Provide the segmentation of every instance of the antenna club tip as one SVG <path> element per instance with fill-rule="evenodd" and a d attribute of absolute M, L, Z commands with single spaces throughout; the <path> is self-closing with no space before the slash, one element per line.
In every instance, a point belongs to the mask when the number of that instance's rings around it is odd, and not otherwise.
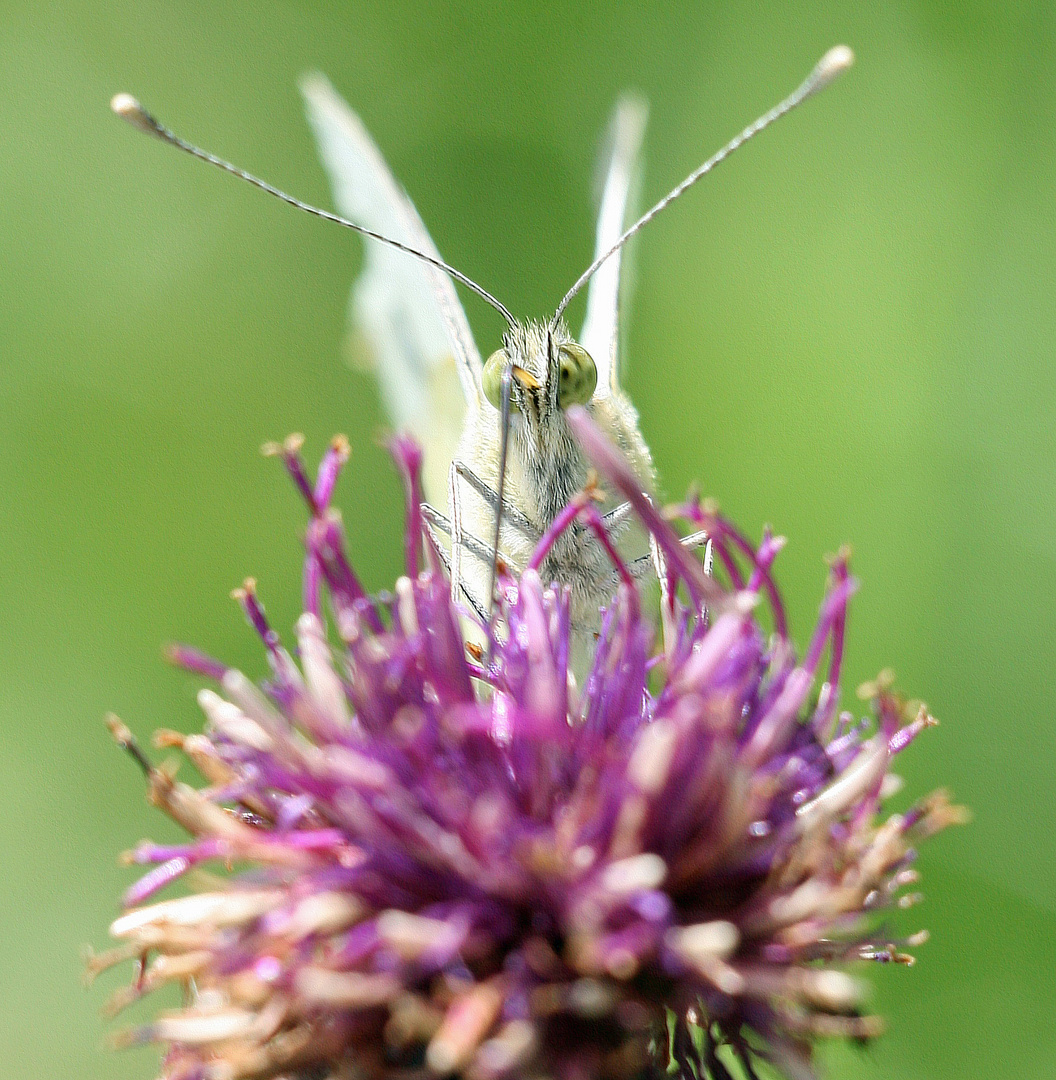
<path fill-rule="evenodd" d="M 125 92 L 119 92 L 112 97 L 110 103 L 111 110 L 118 116 L 126 121 L 136 128 L 148 133 L 156 133 L 157 124 L 134 96 Z"/>
<path fill-rule="evenodd" d="M 846 70 L 851 67 L 854 61 L 854 52 L 849 46 L 841 44 L 833 47 L 826 52 L 815 67 L 813 74 L 813 80 L 817 89 L 822 89 L 828 85 Z"/>
<path fill-rule="evenodd" d="M 111 98 L 110 105 L 112 111 L 123 118 L 127 118 L 137 114 L 143 112 L 142 107 L 137 99 L 132 95 L 126 92 L 121 92 L 116 94 Z"/>

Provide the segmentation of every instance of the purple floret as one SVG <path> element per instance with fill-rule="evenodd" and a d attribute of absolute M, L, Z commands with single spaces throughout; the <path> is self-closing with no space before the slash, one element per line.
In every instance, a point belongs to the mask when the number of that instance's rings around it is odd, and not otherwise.
<path fill-rule="evenodd" d="M 126 894 L 126 910 L 110 930 L 123 944 L 93 962 L 93 970 L 135 956 L 142 967 L 115 1009 L 173 981 L 185 988 L 185 1004 L 117 1037 L 122 1044 L 164 1044 L 163 1080 L 228 1080 L 268 1076 L 538 1078 L 581 1080 L 681 1076 L 726 1080 L 735 1059 L 751 1078 L 760 1059 L 796 1078 L 811 1076 L 811 1044 L 819 1036 L 872 1037 L 880 1021 L 860 1013 L 861 987 L 844 969 L 856 959 L 910 960 L 878 922 L 876 912 L 907 901 L 916 842 L 963 816 L 940 791 L 905 814 L 881 815 L 891 758 L 934 722 L 923 706 L 908 707 L 883 676 L 870 686 L 871 720 L 837 711 L 847 605 L 855 587 L 844 553 L 834 558 L 820 617 L 803 660 L 797 660 L 771 567 L 784 541 L 767 534 L 756 549 L 712 508 L 693 501 L 662 514 L 583 409 L 572 408 L 567 421 L 600 474 L 627 499 L 654 542 L 662 588 L 659 620 L 610 542 L 588 491 L 569 504 L 520 576 L 500 573 L 493 621 L 473 631 L 488 647 L 466 645 L 467 612 L 457 605 L 420 511 L 420 450 L 406 438 L 391 445 L 407 491 L 406 572 L 389 596 L 368 596 L 353 569 L 332 495 L 348 446 L 336 439 L 312 482 L 294 439 L 276 448 L 309 508 L 303 607 L 292 655 L 268 622 L 252 582 L 236 594 L 266 649 L 270 672 L 263 686 L 185 646 L 171 650 L 174 660 L 217 683 L 198 697 L 208 723 L 202 735 L 162 734 L 192 760 L 208 785 L 196 790 L 148 764 L 150 798 L 192 834 L 183 846 L 140 845 L 130 858 L 153 868 Z M 591 668 L 580 687 L 570 675 L 570 594 L 538 575 L 549 545 L 573 523 L 594 533 L 621 581 L 603 617 Z M 142 906 L 149 897 L 204 863 L 222 875 L 199 892 Z M 710 576 L 698 552 L 682 544 L 676 524 L 707 534 L 720 576 Z M 120 741 L 134 746 L 126 728 L 113 722 Z"/>

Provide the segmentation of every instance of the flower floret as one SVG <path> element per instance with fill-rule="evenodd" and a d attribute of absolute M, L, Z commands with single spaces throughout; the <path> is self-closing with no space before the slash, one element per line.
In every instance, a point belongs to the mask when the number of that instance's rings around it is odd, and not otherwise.
<path fill-rule="evenodd" d="M 90 962 L 94 972 L 126 958 L 139 961 L 135 980 L 111 1001 L 115 1011 L 168 983 L 184 988 L 184 1004 L 116 1037 L 119 1043 L 161 1043 L 164 1080 L 218 1080 L 275 1076 L 625 1077 L 668 1074 L 727 1080 L 734 1059 L 750 1078 L 763 1059 L 796 1078 L 810 1075 L 811 1042 L 820 1036 L 872 1037 L 881 1025 L 863 1012 L 864 987 L 846 968 L 861 959 L 906 962 L 919 937 L 897 939 L 877 921 L 882 911 L 915 901 L 914 844 L 964 815 L 939 792 L 904 813 L 885 813 L 893 758 L 934 721 L 925 708 L 899 699 L 885 675 L 866 689 L 872 712 L 864 720 L 838 706 L 847 606 L 855 587 L 845 552 L 834 558 L 818 624 L 802 659 L 797 659 L 771 568 L 783 541 L 768 534 L 754 547 L 711 507 L 694 499 L 662 515 L 639 490 L 630 470 L 579 409 L 568 420 L 601 474 L 626 497 L 653 540 L 662 600 L 656 627 L 633 575 L 622 572 L 581 687 L 571 675 L 569 590 L 540 579 L 541 556 L 518 577 L 500 567 L 495 616 L 469 648 L 442 562 L 418 509 L 420 453 L 405 439 L 393 443 L 408 488 L 407 570 L 390 595 L 370 596 L 353 571 L 332 497 L 348 444 L 335 439 L 313 482 L 294 439 L 270 449 L 282 458 L 309 507 L 302 616 L 296 624 L 296 654 L 286 651 L 249 581 L 236 595 L 264 645 L 270 673 L 263 685 L 185 646 L 171 650 L 173 660 L 213 683 L 198 696 L 206 721 L 203 734 L 159 733 L 157 744 L 181 749 L 206 780 L 198 789 L 148 761 L 119 720 L 111 728 L 146 769 L 150 799 L 191 834 L 183 845 L 140 844 L 127 858 L 150 869 L 125 895 L 125 911 L 110 928 L 119 946 Z M 590 497 L 583 497 L 558 524 L 607 538 Z M 709 539 L 705 557 L 681 541 L 687 532 Z M 159 901 L 156 894 L 182 880 L 189 894 Z"/>

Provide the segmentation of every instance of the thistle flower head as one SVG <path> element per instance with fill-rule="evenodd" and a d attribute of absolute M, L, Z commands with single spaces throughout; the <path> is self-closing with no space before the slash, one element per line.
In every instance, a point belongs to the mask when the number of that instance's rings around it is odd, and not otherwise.
<path fill-rule="evenodd" d="M 265 646 L 271 674 L 263 685 L 186 647 L 173 658 L 217 684 L 198 695 L 207 722 L 203 735 L 158 734 L 156 743 L 180 748 L 207 781 L 197 789 L 145 761 L 151 799 L 191 834 L 180 846 L 139 845 L 129 860 L 152 867 L 128 892 L 111 932 L 121 944 L 91 963 L 93 971 L 134 957 L 137 977 L 111 1004 L 115 1010 L 170 982 L 183 988 L 183 1005 L 118 1036 L 118 1043 L 164 1043 L 164 1080 L 306 1077 L 629 1078 L 669 1074 L 725 1080 L 765 1059 L 795 1078 L 811 1076 L 811 1044 L 818 1035 L 872 1036 L 879 1022 L 861 1013 L 862 988 L 845 967 L 861 959 L 906 961 L 905 945 L 877 924 L 882 909 L 912 903 L 914 844 L 960 816 L 940 792 L 901 814 L 882 814 L 892 758 L 934 721 L 923 707 L 908 708 L 883 677 L 868 689 L 872 715 L 862 720 L 838 708 L 846 608 L 854 587 L 844 554 L 834 558 L 820 617 L 804 656 L 796 658 L 771 568 L 782 542 L 769 534 L 755 548 L 715 511 L 693 500 L 662 514 L 641 494 L 629 469 L 579 409 L 569 422 L 598 469 L 628 498 L 651 537 L 662 583 L 659 628 L 627 570 L 603 621 L 590 674 L 580 688 L 569 679 L 570 611 L 568 592 L 541 580 L 536 569 L 560 529 L 587 529 L 608 542 L 588 493 L 567 508 L 519 578 L 500 573 L 497 630 L 486 649 L 467 648 L 442 565 L 419 516 L 418 450 L 403 439 L 393 444 L 408 490 L 407 571 L 390 595 L 367 596 L 352 568 L 330 496 L 348 448 L 335 441 L 312 482 L 292 441 L 278 448 L 311 511 L 295 660 L 268 623 L 251 582 L 237 595 Z M 706 533 L 717 566 L 714 577 L 675 528 Z M 185 875 L 195 890 L 171 900 L 155 895 Z M 118 738 L 140 754 L 123 724 L 112 722 Z"/>

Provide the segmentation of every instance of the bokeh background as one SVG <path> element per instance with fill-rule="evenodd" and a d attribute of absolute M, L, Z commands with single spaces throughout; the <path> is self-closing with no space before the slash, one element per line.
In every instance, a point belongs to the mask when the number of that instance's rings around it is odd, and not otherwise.
<path fill-rule="evenodd" d="M 638 245 L 627 380 L 669 497 L 695 480 L 754 536 L 769 521 L 791 541 L 779 564 L 800 642 L 808 636 L 824 581 L 823 555 L 850 540 L 863 587 L 852 608 L 848 687 L 887 666 L 944 721 L 899 762 L 910 794 L 946 784 L 975 810 L 972 826 L 938 838 L 921 855 L 926 903 L 901 917 L 901 930 L 932 930 L 915 968 L 871 972 L 891 1033 L 867 1050 L 834 1046 L 826 1055 L 831 1077 L 895 1080 L 1052 1076 L 1056 1067 L 1056 810 L 1054 804 L 1056 464 L 1056 7 L 1051 3 L 725 1 L 721 3 L 291 2 L 6 1 L 0 8 L 0 1072 L 4 1077 L 151 1078 L 153 1052 L 108 1053 L 98 1012 L 114 977 L 87 994 L 80 986 L 82 945 L 104 945 L 119 893 L 133 876 L 114 857 L 145 835 L 171 835 L 144 803 L 140 775 L 107 739 L 101 717 L 113 708 L 138 731 L 198 725 L 193 683 L 161 662 L 160 644 L 185 639 L 259 675 L 263 657 L 227 592 L 252 573 L 277 626 L 288 631 L 297 613 L 302 511 L 280 468 L 257 453 L 264 440 L 303 430 L 312 461 L 334 431 L 348 432 L 355 454 L 339 493 L 357 562 L 370 587 L 390 584 L 400 565 L 399 487 L 376 435 L 384 423 L 372 382 L 342 362 L 346 292 L 361 253 L 356 238 L 284 207 L 136 133 L 108 113 L 110 94 L 129 89 L 185 135 L 306 197 L 330 205 L 294 83 L 305 69 L 323 69 L 364 117 L 448 258 L 524 314 L 546 315 L 590 257 L 594 152 L 617 92 L 634 86 L 651 100 L 644 196 L 651 201 L 796 83 L 829 45 L 846 40 L 859 56 L 849 77 L 744 151 L 650 227 Z M 466 306 L 485 353 L 496 346 L 501 325 L 471 297 Z"/>

